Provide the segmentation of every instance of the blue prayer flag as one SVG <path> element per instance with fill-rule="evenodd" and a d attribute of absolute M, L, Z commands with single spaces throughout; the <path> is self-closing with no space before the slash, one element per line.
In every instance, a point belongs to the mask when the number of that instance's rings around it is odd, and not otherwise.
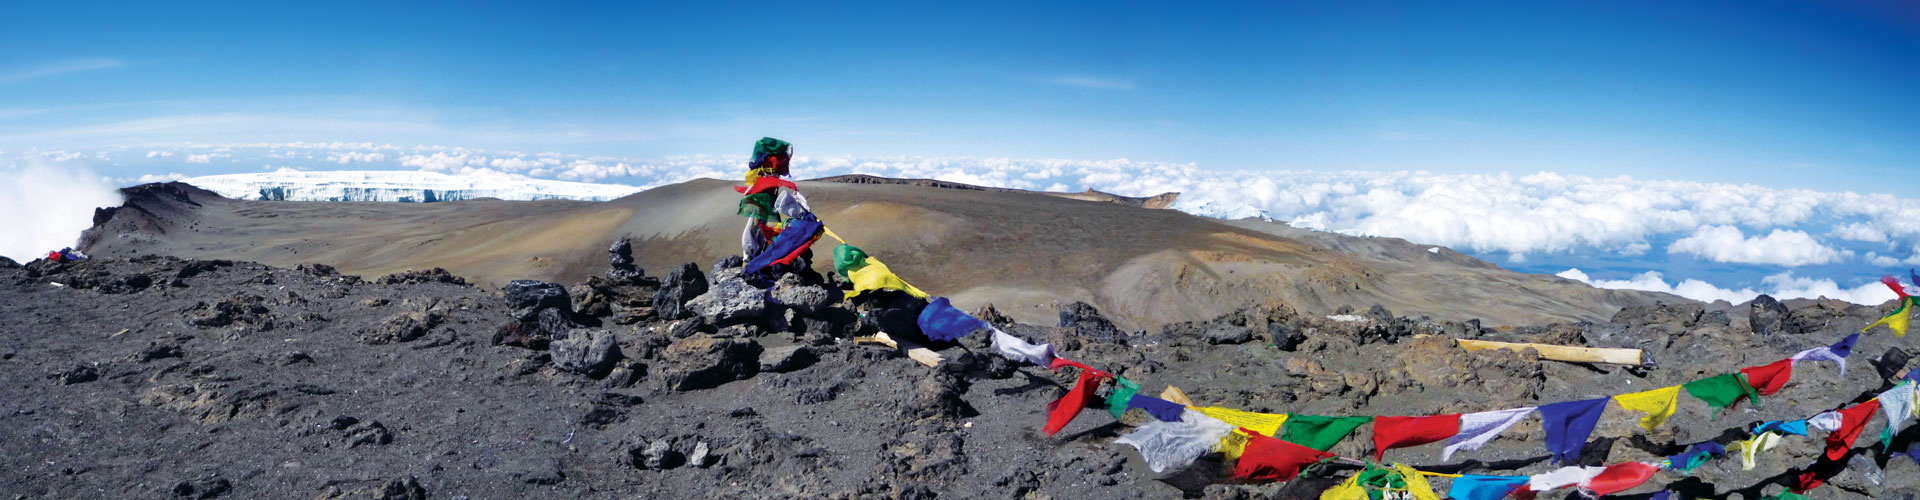
<path fill-rule="evenodd" d="M 1129 401 L 1127 409 L 1141 408 L 1161 421 L 1170 422 L 1182 422 L 1185 406 L 1179 404 L 1148 396 L 1136 394 Z"/>
<path fill-rule="evenodd" d="M 930 339 L 938 341 L 953 341 L 977 330 L 988 328 L 988 324 L 982 320 L 973 317 L 951 305 L 949 299 L 937 296 L 922 311 L 918 319 L 918 325 L 923 333 Z"/>
<path fill-rule="evenodd" d="M 1528 483 L 1530 477 L 1524 476 L 1488 476 L 1467 474 L 1454 479 L 1446 496 L 1456 500 L 1501 500 L 1514 490 Z"/>
<path fill-rule="evenodd" d="M 1579 458 L 1587 439 L 1594 429 L 1610 398 L 1599 398 L 1587 400 L 1563 402 L 1537 407 L 1543 420 L 1547 446 L 1555 461 L 1561 463 L 1571 462 Z"/>

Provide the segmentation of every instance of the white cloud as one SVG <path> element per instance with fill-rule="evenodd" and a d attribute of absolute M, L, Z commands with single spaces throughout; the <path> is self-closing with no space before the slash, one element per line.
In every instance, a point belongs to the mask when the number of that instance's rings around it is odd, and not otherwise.
<path fill-rule="evenodd" d="M 1764 237 L 1747 238 L 1739 228 L 1731 226 L 1718 225 L 1700 227 L 1690 236 L 1676 241 L 1668 247 L 1669 254 L 1692 254 L 1717 262 L 1795 266 L 1832 263 L 1842 259 L 1843 253 L 1825 245 L 1803 231 L 1776 229 Z"/>
<path fill-rule="evenodd" d="M 189 176 L 175 172 L 177 173 L 157 174 L 145 174 L 132 180 L 131 184 L 142 184 L 160 182 L 169 182 L 183 179 Z"/>
<path fill-rule="evenodd" d="M 1670 284 L 1660 272 L 1648 271 L 1625 280 L 1596 280 L 1574 267 L 1555 276 L 1583 282 L 1599 288 L 1639 290 L 1668 293 L 1692 299 L 1708 302 L 1724 300 L 1735 304 L 1750 300 L 1763 293 L 1782 300 L 1797 298 L 1813 298 L 1826 297 L 1864 305 L 1877 305 L 1897 297 L 1877 280 L 1849 288 L 1842 288 L 1833 280 L 1796 277 L 1790 272 L 1763 277 L 1764 290 L 1749 288 L 1732 289 L 1722 288 L 1700 280 L 1690 279 Z"/>
<path fill-rule="evenodd" d="M 184 161 L 188 163 L 206 164 L 211 162 L 211 157 L 214 155 L 208 154 L 190 154 Z"/>
<path fill-rule="evenodd" d="M 175 153 L 168 151 L 148 151 L 146 154 L 146 158 L 167 157 L 171 157 Z"/>
<path fill-rule="evenodd" d="M 1830 232 L 1829 236 L 1846 240 L 1866 242 L 1883 243 L 1889 241 L 1887 233 L 1868 224 L 1854 222 L 1838 225 Z"/>
<path fill-rule="evenodd" d="M 104 179 L 84 166 L 68 164 L 56 165 L 43 161 L 0 163 L 0 213 L 17 215 L 0 224 L 0 254 L 23 262 L 61 248 L 75 245 L 81 232 L 91 226 L 94 208 L 118 205 L 123 201 L 118 191 Z"/>
<path fill-rule="evenodd" d="M 349 152 L 334 152 L 328 154 L 326 161 L 343 165 L 355 162 L 382 162 L 386 161 L 386 155 L 382 153 L 372 153 L 348 151 Z"/>

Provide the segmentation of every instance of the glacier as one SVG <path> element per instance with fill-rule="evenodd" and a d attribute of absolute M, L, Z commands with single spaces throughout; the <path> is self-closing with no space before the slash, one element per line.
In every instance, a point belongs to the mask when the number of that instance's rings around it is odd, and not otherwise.
<path fill-rule="evenodd" d="M 188 178 L 181 181 L 233 199 L 283 201 L 361 201 L 422 203 L 487 198 L 523 201 L 556 199 L 590 201 L 606 201 L 640 192 L 642 188 L 627 185 L 572 182 L 538 179 L 518 175 L 488 172 L 458 175 L 419 171 L 304 171 L 282 170 L 271 172 L 215 175 Z"/>

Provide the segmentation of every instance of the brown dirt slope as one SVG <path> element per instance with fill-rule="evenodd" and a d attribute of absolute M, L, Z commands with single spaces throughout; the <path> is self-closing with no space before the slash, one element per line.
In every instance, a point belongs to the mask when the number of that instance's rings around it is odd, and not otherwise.
<path fill-rule="evenodd" d="M 1551 276 L 1514 273 L 1457 253 L 1385 238 L 1360 238 L 1296 230 L 1281 224 L 1206 219 L 1177 212 L 1027 193 L 895 184 L 819 182 L 799 183 L 820 215 L 836 233 L 881 258 L 908 281 L 968 308 L 993 303 L 1014 319 L 1051 324 L 1057 304 L 1078 300 L 1096 305 L 1124 328 L 1150 328 L 1165 323 L 1208 319 L 1246 305 L 1284 304 L 1306 313 L 1329 314 L 1343 307 L 1364 309 L 1378 303 L 1399 313 L 1448 320 L 1481 319 L 1490 325 L 1605 319 L 1623 307 L 1686 299 L 1631 291 L 1601 290 Z M 594 271 L 608 241 L 631 236 L 639 266 L 660 271 L 688 261 L 706 264 L 736 252 L 741 219 L 733 213 L 738 198 L 726 181 L 705 179 L 657 188 L 609 202 L 479 200 L 428 204 L 236 201 L 177 182 L 129 188 L 127 205 L 98 214 L 86 248 L 102 257 L 153 254 L 254 261 L 279 266 L 313 262 L 329 264 L 348 274 L 376 276 L 408 269 L 444 268 L 489 287 L 522 277 L 578 284 Z M 824 258 L 831 244 L 815 249 Z"/>

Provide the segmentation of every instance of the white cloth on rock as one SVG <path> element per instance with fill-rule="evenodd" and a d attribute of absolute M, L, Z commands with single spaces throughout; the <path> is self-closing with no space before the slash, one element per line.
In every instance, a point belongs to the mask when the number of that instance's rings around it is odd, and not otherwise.
<path fill-rule="evenodd" d="M 1024 361 L 1041 366 L 1050 366 L 1056 355 L 1054 350 L 1050 344 L 1032 344 L 990 326 L 992 333 L 992 347 L 1003 356 L 1011 359 Z"/>
<path fill-rule="evenodd" d="M 1443 460 L 1450 460 L 1451 455 L 1458 450 L 1470 450 L 1482 447 L 1508 428 L 1514 425 L 1537 408 L 1534 407 L 1521 408 L 1463 414 L 1460 421 L 1460 431 L 1450 439 L 1443 449 Z"/>
<path fill-rule="evenodd" d="M 1191 409 L 1185 409 L 1180 422 L 1166 422 L 1154 419 L 1131 433 L 1116 440 L 1116 443 L 1129 445 L 1138 449 L 1152 471 L 1158 473 L 1187 466 L 1200 457 L 1215 450 L 1223 439 L 1237 427 Z"/>

